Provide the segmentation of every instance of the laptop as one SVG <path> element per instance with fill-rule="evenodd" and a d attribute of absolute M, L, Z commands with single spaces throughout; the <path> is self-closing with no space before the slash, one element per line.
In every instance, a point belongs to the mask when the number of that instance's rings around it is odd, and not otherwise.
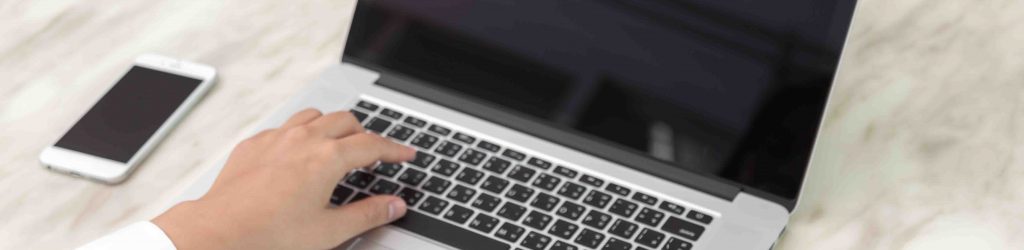
<path fill-rule="evenodd" d="M 799 197 L 855 6 L 855 0 L 732 1 L 690 0 L 511 1 L 503 0 L 358 0 L 342 58 L 261 124 L 261 128 L 274 128 L 302 108 L 313 107 L 324 111 L 351 110 L 367 130 L 418 149 L 416 160 L 399 164 L 382 164 L 349 173 L 324 202 L 340 205 L 374 195 L 391 194 L 404 198 L 411 209 L 403 219 L 343 244 L 339 249 L 769 249 L 782 233 Z M 196 199 L 207 191 L 221 169 L 211 169 L 178 199 Z"/>

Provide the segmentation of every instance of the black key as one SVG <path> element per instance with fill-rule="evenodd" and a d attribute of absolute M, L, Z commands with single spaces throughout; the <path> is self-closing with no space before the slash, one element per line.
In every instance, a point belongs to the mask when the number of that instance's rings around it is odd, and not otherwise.
<path fill-rule="evenodd" d="M 635 219 L 638 222 L 651 226 L 656 227 L 661 221 L 664 217 L 664 213 L 651 209 L 644 207 L 639 213 Z"/>
<path fill-rule="evenodd" d="M 497 218 L 492 217 L 482 213 L 480 213 L 470 222 L 469 226 L 474 229 L 478 230 L 486 234 L 488 234 L 496 227 L 499 222 Z"/>
<path fill-rule="evenodd" d="M 434 136 L 427 134 L 423 133 L 419 133 L 410 143 L 413 145 L 415 145 L 424 149 L 430 149 L 438 140 L 438 138 Z"/>
<path fill-rule="evenodd" d="M 632 248 L 632 244 L 629 243 L 615 238 L 610 238 L 608 241 L 601 250 L 629 250 Z"/>
<path fill-rule="evenodd" d="M 417 166 L 421 168 L 427 168 L 436 158 L 435 156 L 419 151 L 416 152 L 415 158 L 411 161 L 408 162 L 411 164 Z"/>
<path fill-rule="evenodd" d="M 574 200 L 579 198 L 587 189 L 583 186 L 572 182 L 568 182 L 559 189 L 558 194 L 569 198 Z"/>
<path fill-rule="evenodd" d="M 530 232 L 526 237 L 521 244 L 522 246 L 532 250 L 542 250 L 546 248 L 551 242 L 551 238 L 547 236 L 533 232 Z"/>
<path fill-rule="evenodd" d="M 472 186 L 479 182 L 479 180 L 483 178 L 484 174 L 483 172 L 467 167 L 468 168 L 463 168 L 463 170 L 456 176 L 456 180 L 463 182 Z"/>
<path fill-rule="evenodd" d="M 583 224 L 593 227 L 601 231 L 610 221 L 612 217 L 609 215 L 595 210 L 591 210 L 582 220 Z"/>
<path fill-rule="evenodd" d="M 379 134 L 386 130 L 391 124 L 391 122 L 383 119 L 377 118 L 373 118 L 364 126 L 369 130 L 370 130 Z"/>
<path fill-rule="evenodd" d="M 482 189 L 492 192 L 496 194 L 500 194 L 508 185 L 510 181 L 493 176 L 489 176 L 481 185 Z"/>
<path fill-rule="evenodd" d="M 463 162 L 467 163 L 473 166 L 480 164 L 486 156 L 486 154 L 473 149 L 467 149 L 458 159 Z"/>
<path fill-rule="evenodd" d="M 426 121 L 420 119 L 412 116 L 407 116 L 404 120 L 405 123 L 408 124 L 412 125 L 418 128 L 421 128 L 425 126 L 426 125 Z"/>
<path fill-rule="evenodd" d="M 590 248 L 596 249 L 600 243 L 604 240 L 605 236 L 606 235 L 593 231 L 589 229 L 585 229 L 576 237 L 575 242 Z"/>
<path fill-rule="evenodd" d="M 427 129 L 430 131 L 434 132 L 443 136 L 446 136 L 451 133 L 451 130 L 445 127 L 440 126 L 435 124 L 433 124 Z"/>
<path fill-rule="evenodd" d="M 393 177 L 404 167 L 400 165 L 402 164 L 394 163 L 383 163 L 374 168 L 374 173 L 381 175 L 383 175 L 389 177 Z"/>
<path fill-rule="evenodd" d="M 372 181 L 377 178 L 373 175 L 365 172 L 359 171 L 351 172 L 346 180 L 346 182 L 360 189 L 368 187 Z"/>
<path fill-rule="evenodd" d="M 500 199 L 491 195 L 485 193 L 481 193 L 477 198 L 477 199 L 473 201 L 472 206 L 486 212 L 490 212 L 494 210 L 498 205 L 501 201 Z"/>
<path fill-rule="evenodd" d="M 626 239 L 630 239 L 632 237 L 639 227 L 635 224 L 621 219 L 617 219 L 612 225 L 609 229 L 609 233 L 622 237 Z"/>
<path fill-rule="evenodd" d="M 629 189 L 613 183 L 609 183 L 605 190 L 622 196 L 628 197 L 628 195 L 631 191 Z"/>
<path fill-rule="evenodd" d="M 402 119 L 400 118 L 404 115 L 402 113 L 386 108 L 380 112 L 381 115 L 397 120 Z"/>
<path fill-rule="evenodd" d="M 497 145 L 487 141 L 481 140 L 477 145 L 477 147 L 491 152 L 493 153 L 497 153 L 501 148 L 501 147 Z"/>
<path fill-rule="evenodd" d="M 515 204 L 510 202 L 506 202 L 499 210 L 497 213 L 498 216 L 503 217 L 512 221 L 517 221 L 526 212 L 526 208 Z"/>
<path fill-rule="evenodd" d="M 459 249 L 510 249 L 510 245 L 505 243 L 451 224 L 446 223 L 439 220 L 415 211 L 409 210 L 404 217 L 392 223 L 393 225 L 434 240 Z"/>
<path fill-rule="evenodd" d="M 453 205 L 451 209 L 450 209 L 445 213 L 444 218 L 456 223 L 457 224 L 462 224 L 469 220 L 469 218 L 475 213 L 471 209 L 467 208 L 457 205 Z"/>
<path fill-rule="evenodd" d="M 647 247 L 656 248 L 660 245 L 663 240 L 665 236 L 664 234 L 650 229 L 644 228 L 640 233 L 634 241 Z"/>
<path fill-rule="evenodd" d="M 398 177 L 398 181 L 405 183 L 412 186 L 416 186 L 420 184 L 427 175 L 426 173 L 410 168 L 408 168 Z"/>
<path fill-rule="evenodd" d="M 435 176 L 431 176 L 424 184 L 421 189 L 438 194 L 443 194 L 448 187 L 451 183 L 450 181 Z"/>
<path fill-rule="evenodd" d="M 360 100 L 356 105 L 357 106 L 361 108 L 365 109 L 369 111 L 376 111 L 379 107 L 378 105 L 365 101 Z"/>
<path fill-rule="evenodd" d="M 531 197 L 534 192 L 534 189 L 519 184 L 515 184 L 507 193 L 506 191 L 505 197 L 521 202 L 525 202 Z"/>
<path fill-rule="evenodd" d="M 523 160 L 526 156 L 522 153 L 511 149 L 505 149 L 502 153 L 502 155 L 513 159 L 519 161 Z"/>
<path fill-rule="evenodd" d="M 535 157 L 531 157 L 527 162 L 527 164 L 536 167 L 544 169 L 549 169 L 552 165 L 551 163 L 545 160 Z"/>
<path fill-rule="evenodd" d="M 704 227 L 681 219 L 676 217 L 669 217 L 665 223 L 661 228 L 663 230 L 690 240 L 696 241 L 702 234 L 704 230 Z"/>
<path fill-rule="evenodd" d="M 462 148 L 462 146 L 456 143 L 455 143 L 448 141 L 444 141 L 436 148 L 435 152 L 436 152 L 449 157 L 454 157 Z"/>
<path fill-rule="evenodd" d="M 459 164 L 445 159 L 441 159 L 437 163 L 432 170 L 434 172 L 440 174 L 444 176 L 452 176 L 460 168 Z"/>
<path fill-rule="evenodd" d="M 631 217 L 638 207 L 637 203 L 630 202 L 620 198 L 613 203 L 609 209 L 610 212 L 627 218 Z"/>
<path fill-rule="evenodd" d="M 374 184 L 369 190 L 372 194 L 393 194 L 401 187 L 397 184 L 387 180 L 381 179 Z"/>
<path fill-rule="evenodd" d="M 523 182 L 529 183 L 528 182 L 538 171 L 521 165 L 516 165 L 508 174 L 509 178 Z"/>
<path fill-rule="evenodd" d="M 521 227 L 506 222 L 496 231 L 495 235 L 500 238 L 515 243 L 525 231 L 525 229 Z M 481 248 L 476 246 L 469 248 L 464 249 L 488 249 L 486 248 Z"/>
<path fill-rule="evenodd" d="M 347 203 L 353 203 L 371 196 L 372 195 L 363 192 L 359 192 Z"/>
<path fill-rule="evenodd" d="M 563 166 L 558 166 L 554 169 L 554 173 L 567 177 L 571 179 L 576 177 L 578 173 L 577 171 L 567 168 Z"/>
<path fill-rule="evenodd" d="M 580 249 L 576 246 L 562 241 L 556 241 L 549 250 L 576 250 Z"/>
<path fill-rule="evenodd" d="M 652 206 L 656 204 L 658 200 L 654 197 L 640 192 L 636 192 L 632 197 L 633 200 L 641 202 Z"/>
<path fill-rule="evenodd" d="M 468 144 L 472 144 L 476 140 L 474 137 L 464 134 L 460 132 L 457 132 L 453 137 L 453 139 Z"/>
<path fill-rule="evenodd" d="M 496 157 L 491 157 L 483 166 L 482 168 L 489 171 L 499 174 L 503 174 L 510 165 L 511 164 L 509 161 Z"/>
<path fill-rule="evenodd" d="M 408 128 L 404 126 L 399 125 L 390 131 L 389 131 L 387 136 L 395 139 L 402 142 L 406 141 L 415 131 L 412 129 Z"/>
<path fill-rule="evenodd" d="M 668 242 L 662 249 L 665 250 L 687 250 L 692 248 L 692 244 L 683 240 L 677 238 L 671 237 Z"/>
<path fill-rule="evenodd" d="M 360 111 L 354 110 L 350 110 L 350 111 L 360 123 L 364 121 L 368 116 L 369 115 L 365 113 Z"/>
<path fill-rule="evenodd" d="M 588 196 L 583 199 L 583 203 L 599 208 L 603 208 L 607 205 L 611 198 L 611 196 L 597 190 L 592 190 Z"/>
<path fill-rule="evenodd" d="M 561 181 L 559 178 L 545 173 L 542 173 L 538 178 L 533 181 L 532 185 L 549 191 L 553 190 Z"/>
<path fill-rule="evenodd" d="M 419 207 L 419 209 L 432 214 L 438 215 L 449 205 L 448 201 L 444 200 L 431 196 L 427 197 Z"/>
<path fill-rule="evenodd" d="M 339 184 L 335 188 L 332 193 L 332 195 L 330 198 L 330 203 L 334 204 L 335 205 L 339 205 L 353 193 L 354 193 L 354 190 L 350 188 L 343 186 Z"/>
<path fill-rule="evenodd" d="M 577 219 L 582 215 L 585 210 L 583 206 L 576 204 L 572 202 L 566 201 L 562 205 L 557 211 L 556 213 L 561 216 L 569 219 L 573 221 Z"/>
<path fill-rule="evenodd" d="M 547 225 L 551 222 L 553 218 L 549 215 L 536 211 L 531 211 L 524 219 L 522 223 L 527 226 L 534 228 L 538 230 L 544 230 Z"/>
<path fill-rule="evenodd" d="M 714 218 L 710 216 L 703 213 L 698 212 L 695 210 L 690 210 L 686 217 L 702 223 L 707 224 L 711 223 L 713 219 Z"/>
<path fill-rule="evenodd" d="M 578 230 L 579 226 L 575 224 L 559 219 L 554 224 L 549 230 L 548 232 L 553 235 L 567 240 Z"/>
<path fill-rule="evenodd" d="M 596 187 L 600 187 L 604 184 L 604 180 L 600 179 L 599 178 L 584 174 L 580 179 L 580 181 L 586 184 Z"/>
<path fill-rule="evenodd" d="M 685 209 L 681 206 L 676 204 L 665 201 L 664 201 L 660 204 L 659 208 L 666 211 L 671 212 L 678 215 L 682 215 Z"/>
<path fill-rule="evenodd" d="M 408 207 L 414 207 L 417 203 L 425 194 L 419 191 L 407 187 L 401 189 L 396 195 L 401 198 L 405 201 Z"/>
<path fill-rule="evenodd" d="M 533 200 L 530 204 L 533 207 L 546 211 L 551 211 L 560 201 L 560 199 L 554 196 L 549 195 L 545 193 L 539 193 Z"/>
<path fill-rule="evenodd" d="M 468 202 L 476 193 L 477 190 L 466 187 L 462 185 L 456 185 L 447 195 L 447 197 L 453 200 L 464 203 Z"/>

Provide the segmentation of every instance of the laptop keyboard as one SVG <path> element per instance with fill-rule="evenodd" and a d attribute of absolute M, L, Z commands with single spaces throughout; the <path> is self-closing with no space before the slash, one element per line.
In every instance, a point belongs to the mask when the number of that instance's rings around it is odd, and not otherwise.
<path fill-rule="evenodd" d="M 519 151 L 409 115 L 395 109 L 362 100 L 351 111 L 366 129 L 419 149 L 414 160 L 398 164 L 383 164 L 349 173 L 338 185 L 329 201 L 336 205 L 352 202 L 377 194 L 394 194 L 405 200 L 409 207 L 408 214 L 393 225 L 460 249 L 600 249 L 604 250 L 629 249 L 661 249 L 665 250 L 692 249 L 714 217 L 629 188 L 625 183 L 612 183 Z"/>

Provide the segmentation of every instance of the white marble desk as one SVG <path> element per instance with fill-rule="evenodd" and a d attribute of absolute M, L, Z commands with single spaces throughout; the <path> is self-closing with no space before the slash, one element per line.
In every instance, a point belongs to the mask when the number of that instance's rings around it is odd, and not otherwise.
<path fill-rule="evenodd" d="M 195 178 L 227 152 L 243 133 L 328 65 L 335 62 L 340 54 L 354 1 L 201 0 L 197 1 L 49 0 L 0 0 L 0 173 L 0 249 L 60 249 L 76 246 L 131 222 L 151 218 Z M 1015 0 L 991 1 L 861 0 L 807 185 L 806 197 L 780 244 L 780 249 L 1021 249 L 1024 241 L 1024 171 L 1024 112 L 1024 2 Z M 59 137 L 135 56 L 145 52 L 156 52 L 211 64 L 221 71 L 218 85 L 127 182 L 116 186 L 107 186 L 51 173 L 40 167 L 36 158 L 41 149 Z"/>

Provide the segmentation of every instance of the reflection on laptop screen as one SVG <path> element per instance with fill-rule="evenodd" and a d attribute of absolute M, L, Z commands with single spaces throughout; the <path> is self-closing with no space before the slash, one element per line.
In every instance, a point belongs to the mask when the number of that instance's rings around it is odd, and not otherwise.
<path fill-rule="evenodd" d="M 432 0 L 360 0 L 346 46 L 345 57 L 368 63 L 542 119 L 563 128 L 595 136 L 684 168 L 724 178 L 787 198 L 794 198 L 799 189 L 853 10 L 854 0 L 722 1 L 718 0 L 580 1 Z"/>

